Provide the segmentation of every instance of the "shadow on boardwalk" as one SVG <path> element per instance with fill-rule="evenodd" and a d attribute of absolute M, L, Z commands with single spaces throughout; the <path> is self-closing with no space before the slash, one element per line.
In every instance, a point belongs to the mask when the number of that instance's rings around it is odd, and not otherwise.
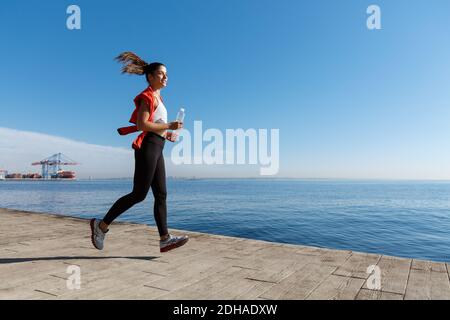
<path fill-rule="evenodd" d="M 150 256 L 109 256 L 103 257 L 81 256 L 56 256 L 52 257 L 41 257 L 19 258 L 0 258 L 0 264 L 4 264 L 19 263 L 37 261 L 52 261 L 59 260 L 63 261 L 68 260 L 96 260 L 119 259 L 126 259 L 145 260 L 149 261 L 154 259 L 158 259 L 160 257 Z"/>

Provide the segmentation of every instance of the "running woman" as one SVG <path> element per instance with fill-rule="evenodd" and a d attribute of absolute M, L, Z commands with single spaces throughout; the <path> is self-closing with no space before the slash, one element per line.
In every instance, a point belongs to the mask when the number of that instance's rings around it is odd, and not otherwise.
<path fill-rule="evenodd" d="M 163 102 L 160 92 L 167 84 L 167 69 L 163 64 L 156 62 L 148 64 L 132 52 L 124 52 L 115 59 L 123 64 L 122 73 L 144 75 L 149 86 L 134 99 L 135 109 L 129 121 L 135 125 L 118 129 L 119 133 L 123 135 L 138 131 L 143 131 L 134 141 L 132 145 L 134 150 L 135 168 L 132 192 L 118 199 L 113 205 L 102 220 L 93 218 L 90 222 L 92 244 L 99 250 L 103 249 L 105 236 L 109 229 L 109 225 L 120 215 L 146 198 L 148 192 L 151 187 L 154 198 L 154 216 L 160 237 L 160 252 L 165 252 L 184 245 L 188 240 L 188 236 L 174 236 L 169 234 L 167 226 L 167 209 L 166 200 L 167 196 L 165 166 L 163 152 L 166 139 L 172 142 L 176 141 L 176 132 L 166 130 L 176 130 L 183 127 L 183 122 L 173 122 L 167 123 L 167 111 Z"/>

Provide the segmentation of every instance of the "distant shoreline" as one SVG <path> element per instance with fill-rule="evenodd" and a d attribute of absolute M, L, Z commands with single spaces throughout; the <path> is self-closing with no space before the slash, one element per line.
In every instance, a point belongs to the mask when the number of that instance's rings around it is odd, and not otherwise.
<path fill-rule="evenodd" d="M 450 183 L 450 180 L 442 179 L 382 179 L 360 178 L 303 178 L 281 177 L 170 177 L 169 175 L 168 180 L 184 180 L 188 181 L 215 180 L 258 180 L 265 181 L 269 180 L 278 181 L 294 181 L 317 182 L 389 182 L 393 183 L 397 182 L 424 183 L 422 182 L 445 183 Z M 86 178 L 64 179 L 47 179 L 25 178 L 14 178 L 0 179 L 0 183 L 3 181 L 12 181 L 16 182 L 25 181 L 69 181 L 73 182 L 80 181 L 118 181 L 133 180 L 133 177 L 125 177 L 121 178 Z"/>
<path fill-rule="evenodd" d="M 0 181 L 75 181 L 80 179 L 59 178 L 46 179 L 38 178 L 6 178 L 4 179 L 0 179 Z"/>

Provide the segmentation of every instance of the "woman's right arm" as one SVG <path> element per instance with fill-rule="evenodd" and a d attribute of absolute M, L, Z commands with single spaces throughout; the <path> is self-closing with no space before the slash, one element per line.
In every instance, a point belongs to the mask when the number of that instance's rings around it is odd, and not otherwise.
<path fill-rule="evenodd" d="M 150 114 L 149 107 L 146 101 L 142 100 L 140 106 L 138 110 L 137 118 L 137 122 L 136 124 L 139 131 L 146 131 L 155 132 L 163 130 L 167 130 L 169 129 L 174 130 L 182 128 L 182 123 L 178 122 L 164 123 L 155 123 L 148 121 Z"/>

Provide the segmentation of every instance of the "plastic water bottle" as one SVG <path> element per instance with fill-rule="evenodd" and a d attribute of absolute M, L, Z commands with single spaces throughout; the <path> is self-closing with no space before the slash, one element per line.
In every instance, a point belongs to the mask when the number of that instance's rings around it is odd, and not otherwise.
<path fill-rule="evenodd" d="M 180 109 L 177 114 L 176 121 L 183 122 L 184 120 L 185 114 L 185 110 L 184 108 L 180 108 Z"/>
<path fill-rule="evenodd" d="M 184 122 L 185 114 L 185 109 L 181 107 L 177 114 L 176 121 L 180 122 Z M 179 134 L 182 129 L 182 128 L 175 130 L 176 140 L 178 140 L 178 138 Z"/>

